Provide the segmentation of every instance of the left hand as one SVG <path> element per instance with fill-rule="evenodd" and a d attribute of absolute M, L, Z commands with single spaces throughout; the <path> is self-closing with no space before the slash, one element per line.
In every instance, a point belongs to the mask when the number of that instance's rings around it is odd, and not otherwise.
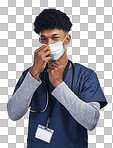
<path fill-rule="evenodd" d="M 49 62 L 48 65 L 49 69 L 48 67 L 47 71 L 49 75 L 49 79 L 51 83 L 54 87 L 56 87 L 61 83 L 63 82 L 63 76 L 64 66 L 58 61 L 51 61 L 53 62 Z"/>

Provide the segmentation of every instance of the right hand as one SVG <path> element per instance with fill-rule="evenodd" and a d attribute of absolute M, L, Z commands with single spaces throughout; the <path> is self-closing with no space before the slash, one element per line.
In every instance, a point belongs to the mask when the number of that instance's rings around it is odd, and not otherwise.
<path fill-rule="evenodd" d="M 51 59 L 50 54 L 50 47 L 46 45 L 44 45 L 39 48 L 35 50 L 34 55 L 34 61 L 33 65 L 30 70 L 30 73 L 34 76 L 39 76 L 40 72 L 42 72 L 46 66 L 46 63 Z"/>

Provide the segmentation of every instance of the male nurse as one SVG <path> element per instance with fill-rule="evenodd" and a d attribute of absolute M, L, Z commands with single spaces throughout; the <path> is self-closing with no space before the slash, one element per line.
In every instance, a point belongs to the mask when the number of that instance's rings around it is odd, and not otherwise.
<path fill-rule="evenodd" d="M 9 100 L 7 106 L 8 113 L 10 118 L 15 121 L 21 119 L 30 108 L 29 117 L 28 133 L 27 144 L 27 148 L 88 148 L 88 135 L 87 131 L 95 128 L 98 122 L 100 114 L 100 109 L 106 106 L 107 102 L 102 90 L 97 76 L 95 72 L 91 69 L 86 67 L 79 63 L 73 63 L 68 61 L 67 54 L 67 46 L 71 40 L 71 36 L 69 32 L 72 26 L 72 24 L 69 18 L 65 13 L 55 9 L 51 8 L 45 9 L 36 17 L 34 24 L 34 30 L 39 36 L 40 47 L 35 50 L 34 55 L 34 60 L 33 65 L 25 70 L 18 81 L 14 90 L 13 94 Z M 73 89 L 71 89 L 72 82 L 73 76 L 73 67 L 75 71 L 74 76 L 74 80 Z M 63 77 L 65 72 L 65 78 Z"/>

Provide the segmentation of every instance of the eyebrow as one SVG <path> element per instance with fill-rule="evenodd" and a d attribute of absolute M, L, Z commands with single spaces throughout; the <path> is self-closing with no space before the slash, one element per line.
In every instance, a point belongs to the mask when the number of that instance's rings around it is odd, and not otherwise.
<path fill-rule="evenodd" d="M 61 34 L 53 34 L 50 36 L 54 36 L 59 35 Z M 45 37 L 45 35 L 41 35 L 40 37 Z"/>

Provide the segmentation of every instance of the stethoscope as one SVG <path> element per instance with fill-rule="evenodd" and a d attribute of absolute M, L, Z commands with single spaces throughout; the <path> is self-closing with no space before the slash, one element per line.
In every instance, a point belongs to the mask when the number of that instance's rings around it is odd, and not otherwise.
<path fill-rule="evenodd" d="M 46 104 L 43 110 L 37 111 L 36 109 L 36 111 L 31 109 L 31 107 L 28 109 L 32 112 L 36 112 L 41 113 L 45 112 L 48 106 L 49 98 L 49 93 L 47 88 L 47 99 Z M 73 70 L 72 82 L 71 89 L 73 92 L 74 80 L 75 82 L 74 78 L 75 80 L 74 74 L 75 76 L 75 71 L 73 62 L 68 59 L 68 67 L 70 63 L 71 62 Z M 47 83 L 43 80 L 42 79 L 43 83 L 45 83 L 47 86 Z M 67 73 L 68 72 L 66 72 L 65 77 Z M 66 66 L 67 66 L 67 65 L 66 64 Z M 68 71 L 68 68 L 67 69 Z M 45 74 L 45 73 L 44 72 L 44 74 Z M 64 79 L 65 79 L 65 78 L 64 77 Z"/>

